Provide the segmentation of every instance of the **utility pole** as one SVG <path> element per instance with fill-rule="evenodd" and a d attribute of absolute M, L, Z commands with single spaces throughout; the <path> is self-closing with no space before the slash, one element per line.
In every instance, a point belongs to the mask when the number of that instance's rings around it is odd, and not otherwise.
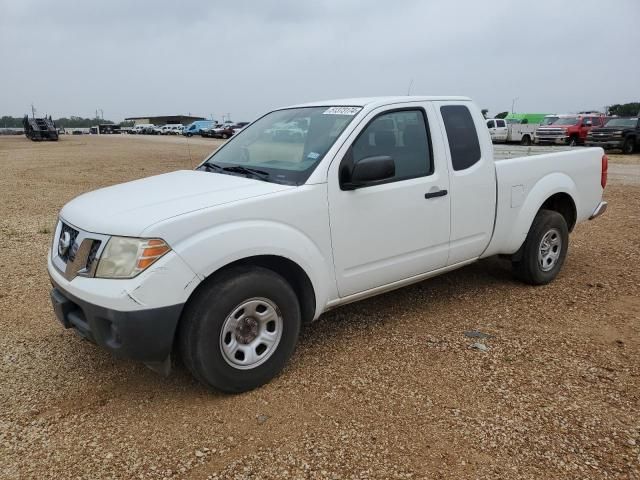
<path fill-rule="evenodd" d="M 518 97 L 516 97 L 512 99 L 512 104 L 511 113 L 514 113 L 514 109 L 516 101 L 520 98 Z"/>
<path fill-rule="evenodd" d="M 31 106 L 32 114 L 32 118 L 35 118 L 36 109 L 35 108 L 32 102 Z"/>

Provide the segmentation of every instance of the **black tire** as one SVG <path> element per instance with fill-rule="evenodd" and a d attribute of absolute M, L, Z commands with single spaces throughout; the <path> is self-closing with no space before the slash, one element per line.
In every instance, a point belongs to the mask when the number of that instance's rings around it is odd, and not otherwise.
<path fill-rule="evenodd" d="M 188 133 L 184 135 L 187 137 L 192 137 L 193 134 L 192 133 Z"/>
<path fill-rule="evenodd" d="M 266 268 L 250 266 L 239 266 L 215 275 L 189 302 L 182 317 L 179 329 L 178 346 L 183 362 L 194 377 L 204 384 L 224 392 L 237 393 L 254 389 L 269 381 L 280 372 L 294 351 L 297 342 L 301 324 L 301 316 L 299 302 L 294 291 L 287 281 L 278 274 Z M 237 307 L 256 298 L 269 300 L 275 307 L 282 320 L 280 340 L 263 362 L 252 368 L 243 369 L 232 366 L 223 351 L 222 342 L 227 340 L 222 335 L 224 324 Z"/>
<path fill-rule="evenodd" d="M 531 144 L 531 137 L 528 135 L 524 135 L 521 140 L 521 145 L 526 146 L 530 146 Z"/>
<path fill-rule="evenodd" d="M 635 143 L 635 139 L 631 138 L 627 138 L 624 143 L 622 149 L 623 154 L 632 154 L 634 151 Z"/>
<path fill-rule="evenodd" d="M 565 260 L 569 245 L 569 234 L 567 224 L 563 216 L 557 212 L 549 210 L 542 209 L 536 215 L 521 250 L 517 255 L 518 260 L 513 262 L 513 270 L 516 277 L 526 283 L 533 285 L 544 285 L 555 279 L 562 267 Z M 552 265 L 543 266 L 538 255 L 542 250 L 542 242 L 548 234 L 548 239 L 552 239 L 554 235 L 559 238 L 560 244 L 557 251 L 551 246 L 547 252 L 557 252 L 557 257 Z M 550 258 L 544 256 L 545 262 Z"/>
<path fill-rule="evenodd" d="M 572 147 L 574 147 L 578 145 L 578 138 L 574 136 L 571 136 L 568 141 L 568 145 Z"/>
<path fill-rule="evenodd" d="M 221 136 L 221 138 L 226 140 L 227 138 L 228 140 L 229 136 L 227 133 L 223 133 Z"/>

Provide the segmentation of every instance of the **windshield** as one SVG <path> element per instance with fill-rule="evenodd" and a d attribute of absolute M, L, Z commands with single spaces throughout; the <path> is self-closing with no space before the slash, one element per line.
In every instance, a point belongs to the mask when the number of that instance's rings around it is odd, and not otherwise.
<path fill-rule="evenodd" d="M 578 117 L 567 117 L 565 118 L 560 118 L 553 123 L 555 125 L 574 125 L 580 122 Z"/>
<path fill-rule="evenodd" d="M 360 107 L 330 107 L 324 106 L 280 110 L 269 113 L 237 133 L 222 147 L 213 153 L 204 163 L 221 167 L 215 173 L 244 174 L 248 168 L 260 171 L 262 180 L 291 185 L 300 185 L 304 183 L 344 129 L 361 109 Z M 245 169 L 233 168 L 238 166 Z"/>
<path fill-rule="evenodd" d="M 558 120 L 559 117 L 545 117 L 542 122 L 542 125 L 550 125 L 554 123 Z"/>
<path fill-rule="evenodd" d="M 638 121 L 638 118 L 615 118 L 617 119 L 612 119 L 608 121 L 605 125 L 607 127 L 626 127 L 631 128 L 635 127 Z"/>

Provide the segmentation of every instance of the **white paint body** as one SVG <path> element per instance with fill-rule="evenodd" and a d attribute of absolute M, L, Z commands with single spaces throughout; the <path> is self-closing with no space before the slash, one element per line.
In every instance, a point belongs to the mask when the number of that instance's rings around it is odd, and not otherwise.
<path fill-rule="evenodd" d="M 130 280 L 77 277 L 68 282 L 53 265 L 49 254 L 49 273 L 62 288 L 79 298 L 107 308 L 129 311 L 186 303 L 196 286 L 212 273 L 237 260 L 258 255 L 272 255 L 287 258 L 300 266 L 310 279 L 316 298 L 315 318 L 330 308 L 433 276 L 491 255 L 516 253 L 524 241 L 534 217 L 545 200 L 557 192 L 568 193 L 576 204 L 578 222 L 588 219 L 601 201 L 603 190 L 600 184 L 602 148 L 590 148 L 494 161 L 492 141 L 480 111 L 469 99 L 461 97 L 389 97 L 320 102 L 304 106 L 362 105 L 362 109 L 335 142 L 303 186 L 286 186 L 248 178 L 198 171 L 178 171 L 110 187 L 82 195 L 66 205 L 60 215 L 65 222 L 91 233 L 164 239 L 173 250 L 146 271 Z M 435 167 L 433 175 L 348 191 L 339 189 L 338 167 L 349 146 L 375 115 L 390 109 L 418 106 L 426 111 Z M 470 109 L 479 137 L 482 159 L 466 170 L 454 171 L 440 107 L 446 105 L 466 105 Z M 446 189 L 449 195 L 425 200 L 425 192 Z"/>

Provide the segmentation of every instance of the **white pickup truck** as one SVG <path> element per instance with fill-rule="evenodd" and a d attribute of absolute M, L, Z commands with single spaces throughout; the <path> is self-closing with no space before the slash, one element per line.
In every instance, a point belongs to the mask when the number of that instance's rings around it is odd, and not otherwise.
<path fill-rule="evenodd" d="M 204 384 L 229 392 L 245 391 L 263 384 L 279 372 L 294 350 L 301 326 L 332 308 L 407 285 L 500 253 L 511 258 L 516 277 L 535 286 L 552 281 L 562 267 L 569 244 L 569 233 L 577 223 L 601 215 L 607 206 L 602 200 L 607 174 L 607 159 L 601 148 L 590 148 L 494 161 L 492 144 L 484 119 L 476 105 L 465 97 L 387 97 L 319 102 L 274 110 L 250 124 L 192 171 L 177 171 L 85 193 L 67 204 L 61 211 L 48 260 L 54 310 L 62 324 L 116 354 L 141 361 L 158 371 L 169 373 L 172 353 L 178 353 L 192 374 Z M 303 134 L 284 135 L 277 125 L 295 125 Z"/>

